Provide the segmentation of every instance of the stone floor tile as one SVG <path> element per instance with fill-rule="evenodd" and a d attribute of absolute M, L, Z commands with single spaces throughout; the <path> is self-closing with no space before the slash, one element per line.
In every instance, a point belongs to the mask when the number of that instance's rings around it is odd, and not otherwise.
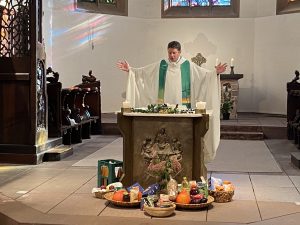
<path fill-rule="evenodd" d="M 243 174 L 239 173 L 219 173 L 213 172 L 211 175 L 211 176 L 222 179 L 223 180 L 227 180 L 229 181 L 237 187 L 252 187 L 252 186 L 249 175 L 247 173 Z"/>
<path fill-rule="evenodd" d="M 252 225 L 299 225 L 300 215 L 300 213 L 295 213 L 293 214 L 292 214 L 284 216 L 273 218 L 274 219 L 265 220 L 251 224 Z"/>
<path fill-rule="evenodd" d="M 64 179 L 63 178 L 59 179 L 57 178 L 44 183 L 38 187 L 32 190 L 31 193 L 42 193 L 46 194 L 50 192 L 55 193 L 65 193 L 70 194 L 74 192 L 82 186 L 88 181 L 88 178 L 84 179 L 74 179 L 76 178 Z"/>
<path fill-rule="evenodd" d="M 288 156 L 291 156 L 288 154 L 287 153 L 296 151 L 296 147 L 295 146 L 290 140 L 284 139 L 266 139 L 264 140 L 267 145 L 272 153 L 274 154 L 276 153 L 280 153 L 284 154 Z"/>
<path fill-rule="evenodd" d="M 5 164 L 0 164 L 0 175 L 8 175 L 13 176 L 26 172 L 26 171 L 31 169 L 34 166 L 30 165 L 21 165 Z"/>
<path fill-rule="evenodd" d="M 57 214 L 76 215 L 92 215 L 97 216 L 106 206 L 106 201 L 101 199 L 95 198 L 92 193 L 88 194 L 73 194 L 57 205 L 48 212 L 48 213 L 53 214 Z"/>
<path fill-rule="evenodd" d="M 283 169 L 287 175 L 292 176 L 300 176 L 300 169 L 299 169 L 295 167 L 294 168 L 290 168 L 284 169 L 283 167 Z M 294 166 L 292 165 L 291 165 L 292 167 Z"/>
<path fill-rule="evenodd" d="M 260 187 L 258 188 L 267 187 L 294 187 L 293 183 L 291 181 L 288 176 L 276 175 L 250 175 L 251 181 L 254 187 Z"/>
<path fill-rule="evenodd" d="M 66 169 L 50 168 L 43 168 L 35 167 L 26 172 L 26 176 L 34 177 L 41 178 L 52 178 L 58 175 L 64 171 Z"/>
<path fill-rule="evenodd" d="M 32 177 L 28 175 L 26 175 L 21 177 L 19 176 L 14 179 L 7 182 L 0 187 L 0 191 L 9 191 L 13 189 L 16 190 L 24 190 L 29 191 L 42 184 L 49 180 L 49 178 L 45 178 L 41 177 L 42 178 L 36 177 Z"/>
<path fill-rule="evenodd" d="M 257 188 L 259 187 L 254 187 L 254 190 L 257 201 L 263 201 L 282 202 L 300 202 L 300 195 L 296 188 L 282 187 L 263 187 Z"/>
<path fill-rule="evenodd" d="M 207 221 L 224 222 L 241 223 L 249 223 L 259 221 L 261 220 L 257 205 L 255 201 L 244 201 L 237 200 L 227 203 L 213 203 L 213 208 L 209 210 L 208 211 L 207 217 Z"/>
<path fill-rule="evenodd" d="M 1 193 L 6 196 L 13 199 L 17 199 L 23 195 L 29 192 L 29 189 L 28 191 L 23 189 L 24 190 L 17 188 L 19 189 L 7 189 L 3 191 L 0 191 L 0 193 Z"/>
<path fill-rule="evenodd" d="M 1 193 L 0 194 L 0 204 L 6 204 L 4 203 L 14 201 L 13 199 Z"/>
<path fill-rule="evenodd" d="M 253 141 L 245 140 L 247 141 L 237 140 L 221 140 L 217 153 L 216 157 L 213 162 L 207 164 L 208 170 L 213 171 L 222 171 L 227 172 L 229 171 L 238 173 L 245 172 L 282 172 L 276 161 L 263 141 Z"/>
<path fill-rule="evenodd" d="M 300 205 L 296 205 L 295 203 L 281 202 L 269 202 L 257 201 L 258 205 L 261 215 L 262 219 L 264 220 L 277 217 L 294 213 L 299 212 L 300 212 Z"/>
<path fill-rule="evenodd" d="M 256 200 L 255 198 L 254 191 L 252 187 L 236 187 L 235 185 L 234 197 L 233 195 L 233 200 L 251 200 L 255 201 Z"/>
<path fill-rule="evenodd" d="M 141 218 L 145 218 L 152 219 L 143 211 L 142 211 L 138 208 L 124 208 L 112 205 L 113 204 L 109 204 L 100 214 L 99 216 L 104 216 L 121 217 L 128 217 Z"/>
<path fill-rule="evenodd" d="M 25 195 L 24 195 L 17 199 L 18 201 L 35 209 L 41 212 L 46 213 L 69 196 L 69 194 L 65 193 L 52 193 L 51 191 L 47 193 L 29 193 Z"/>
<path fill-rule="evenodd" d="M 92 193 L 92 189 L 96 187 L 97 187 L 97 176 L 94 177 L 78 189 L 75 193 L 80 194 L 78 193 L 83 193 L 81 194 L 86 193 L 84 194 Z"/>
<path fill-rule="evenodd" d="M 296 187 L 300 187 L 300 176 L 289 176 L 293 183 Z"/>
<path fill-rule="evenodd" d="M 93 169 L 75 169 L 74 168 L 66 170 L 58 176 L 44 183 L 38 187 L 33 190 L 32 189 L 32 193 L 46 193 L 50 192 L 57 193 L 68 193 L 70 194 L 74 192 L 88 182 L 89 180 L 95 176 L 95 170 Z"/>

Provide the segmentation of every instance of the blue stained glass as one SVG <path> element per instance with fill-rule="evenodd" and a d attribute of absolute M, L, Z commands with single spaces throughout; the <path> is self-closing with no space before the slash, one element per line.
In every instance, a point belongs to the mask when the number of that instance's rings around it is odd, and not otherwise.
<path fill-rule="evenodd" d="M 218 6 L 230 6 L 231 4 L 231 0 L 213 0 L 213 5 Z"/>
<path fill-rule="evenodd" d="M 189 0 L 172 0 L 171 2 L 171 6 L 189 6 Z"/>
<path fill-rule="evenodd" d="M 164 0 L 164 10 L 167 10 L 169 7 L 169 1 L 170 3 L 170 7 L 191 6 L 191 7 L 196 6 L 211 6 L 209 5 L 218 6 L 230 6 L 231 4 L 231 0 Z"/>
<path fill-rule="evenodd" d="M 191 2 L 191 6 L 209 6 L 209 0 L 192 0 Z"/>
<path fill-rule="evenodd" d="M 164 10 L 167 10 L 169 7 L 169 0 L 164 0 Z"/>

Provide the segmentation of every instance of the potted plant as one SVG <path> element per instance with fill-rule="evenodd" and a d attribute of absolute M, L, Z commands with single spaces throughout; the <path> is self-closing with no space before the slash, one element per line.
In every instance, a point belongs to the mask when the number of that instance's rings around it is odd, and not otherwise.
<path fill-rule="evenodd" d="M 221 105 L 220 109 L 222 114 L 223 114 L 223 119 L 225 120 L 229 120 L 230 114 L 231 110 L 232 112 L 233 106 L 233 101 L 231 100 L 224 100 L 224 101 Z"/>

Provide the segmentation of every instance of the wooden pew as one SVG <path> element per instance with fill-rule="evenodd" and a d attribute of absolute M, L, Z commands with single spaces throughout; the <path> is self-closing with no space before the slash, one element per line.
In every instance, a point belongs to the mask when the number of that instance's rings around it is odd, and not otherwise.
<path fill-rule="evenodd" d="M 100 80 L 92 83 L 81 84 L 71 88 L 66 88 L 62 89 L 60 81 L 54 84 L 49 83 L 47 86 L 48 92 L 49 105 L 51 110 L 48 114 L 49 116 L 48 120 L 50 121 L 49 126 L 49 137 L 63 137 L 63 144 L 68 145 L 82 142 L 82 139 L 86 139 L 91 138 L 91 134 L 101 134 L 102 131 L 101 126 L 101 107 L 100 84 Z"/>

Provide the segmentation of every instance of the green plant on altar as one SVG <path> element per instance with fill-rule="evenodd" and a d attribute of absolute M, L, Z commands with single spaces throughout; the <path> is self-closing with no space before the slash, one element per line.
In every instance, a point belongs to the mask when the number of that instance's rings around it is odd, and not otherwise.
<path fill-rule="evenodd" d="M 224 119 L 228 120 L 231 112 L 233 109 L 233 101 L 231 100 L 225 99 L 223 103 L 221 103 L 221 105 L 220 110 L 223 115 L 223 119 Z"/>
<path fill-rule="evenodd" d="M 133 112 L 148 113 L 157 113 L 174 114 L 179 113 L 178 106 L 177 104 L 174 108 L 170 107 L 166 104 L 149 104 L 146 109 L 140 108 L 133 109 Z"/>

